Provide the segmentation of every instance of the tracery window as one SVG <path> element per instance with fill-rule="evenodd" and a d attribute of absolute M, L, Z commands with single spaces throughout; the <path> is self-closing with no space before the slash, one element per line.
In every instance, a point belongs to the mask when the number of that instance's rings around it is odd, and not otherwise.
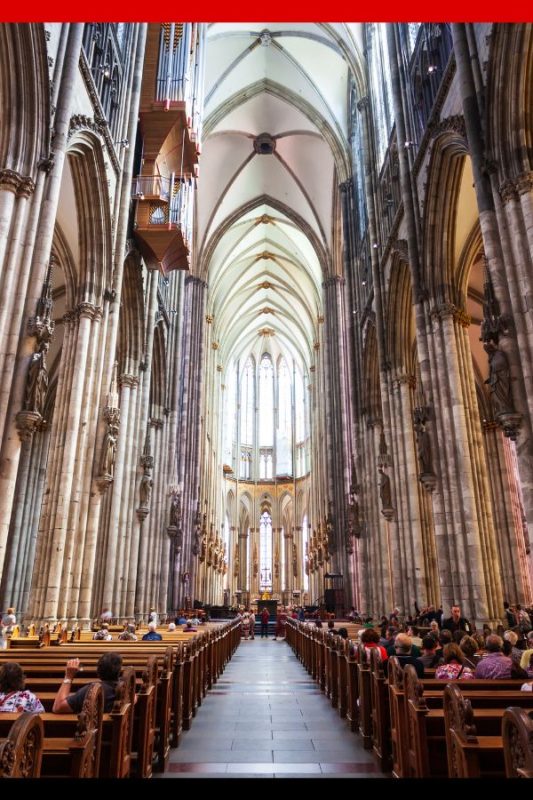
<path fill-rule="evenodd" d="M 272 520 L 270 514 L 266 511 L 261 515 L 260 522 L 260 586 L 263 591 L 268 591 L 272 589 Z"/>
<path fill-rule="evenodd" d="M 368 57 L 369 61 L 369 74 L 371 90 L 371 96 L 376 137 L 378 165 L 382 164 L 388 145 L 389 137 L 393 126 L 392 93 L 389 52 L 387 42 L 386 25 L 382 23 L 368 23 L 366 27 Z"/>
<path fill-rule="evenodd" d="M 308 519 L 306 514 L 303 518 L 302 527 L 302 541 L 303 545 L 302 550 L 303 560 L 302 565 L 303 585 L 304 591 L 309 591 L 309 578 L 308 573 L 306 569 L 306 555 L 308 552 L 309 543 L 308 524 Z"/>

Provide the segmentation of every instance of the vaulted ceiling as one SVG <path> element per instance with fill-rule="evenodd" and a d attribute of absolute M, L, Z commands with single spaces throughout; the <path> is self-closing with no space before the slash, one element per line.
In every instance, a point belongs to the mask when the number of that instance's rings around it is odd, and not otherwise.
<path fill-rule="evenodd" d="M 258 339 L 268 327 L 281 349 L 289 351 L 304 366 L 311 366 L 319 316 L 322 312 L 322 280 L 340 269 L 337 185 L 351 174 L 347 120 L 350 70 L 360 89 L 359 26 L 339 24 L 239 24 L 219 23 L 210 25 L 208 36 L 203 145 L 196 211 L 196 262 L 209 283 L 208 305 L 222 361 L 226 365 L 256 349 Z"/>

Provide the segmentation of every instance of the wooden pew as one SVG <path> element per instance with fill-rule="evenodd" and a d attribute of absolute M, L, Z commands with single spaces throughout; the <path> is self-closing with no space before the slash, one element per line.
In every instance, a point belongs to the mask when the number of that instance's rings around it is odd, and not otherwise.
<path fill-rule="evenodd" d="M 73 778 L 90 777 L 98 777 L 102 730 L 103 693 L 100 684 L 93 684 L 87 693 L 80 715 L 43 713 L 39 715 L 44 727 L 44 735 L 42 753 L 41 776 L 69 777 Z M 1 713 L 0 718 L 0 736 L 3 736 L 13 723 L 21 717 L 18 713 Z"/>
<path fill-rule="evenodd" d="M 414 667 L 407 665 L 404 671 L 404 680 L 406 700 L 406 723 L 410 774 L 414 777 L 429 777 L 448 776 L 448 763 L 445 744 L 446 740 L 444 704 L 444 689 L 447 683 L 442 680 L 443 688 L 425 691 L 425 682 L 418 679 Z M 502 709 L 510 705 L 522 704 L 526 707 L 533 708 L 533 696 L 529 693 L 522 693 L 519 689 L 520 681 L 514 681 L 517 691 L 499 687 L 513 682 L 499 681 L 468 680 L 459 682 L 463 696 L 469 699 L 476 715 L 477 734 L 490 736 L 499 730 L 499 721 L 495 727 L 494 718 L 501 720 Z"/>
<path fill-rule="evenodd" d="M 388 658 L 388 681 L 389 697 L 390 719 L 392 772 L 394 777 L 410 777 L 406 727 L 407 721 L 405 706 L 404 672 L 396 656 Z"/>
<path fill-rule="evenodd" d="M 3 730 L 1 735 L 6 737 L 0 739 L 0 778 L 40 778 L 44 733 L 42 718 L 37 714 L 22 713 L 16 715 L 17 717 L 10 726 L 6 736 Z"/>
<path fill-rule="evenodd" d="M 533 778 L 533 718 L 523 708 L 510 707 L 504 713 L 502 724 L 502 735 L 506 777 L 517 778 Z"/>
<path fill-rule="evenodd" d="M 372 648 L 370 652 L 371 698 L 372 734 L 372 746 L 382 772 L 389 772 L 392 766 L 390 708 L 387 679 L 384 669 L 384 663 L 381 658 L 378 648 Z"/>
<path fill-rule="evenodd" d="M 500 733 L 504 709 L 480 709 L 475 714 L 470 700 L 464 696 L 456 683 L 446 685 L 444 695 L 444 706 L 448 777 L 458 778 L 503 777 L 504 773 L 503 752 L 503 745 Z M 479 726 L 481 722 L 485 735 L 479 735 Z M 495 705 L 498 700 L 495 694 Z"/>
<path fill-rule="evenodd" d="M 367 650 L 363 644 L 359 644 L 358 649 L 358 662 L 357 667 L 358 673 L 359 701 L 359 731 L 363 740 L 363 747 L 366 749 L 372 749 L 372 706 L 371 683 L 370 662 Z"/>

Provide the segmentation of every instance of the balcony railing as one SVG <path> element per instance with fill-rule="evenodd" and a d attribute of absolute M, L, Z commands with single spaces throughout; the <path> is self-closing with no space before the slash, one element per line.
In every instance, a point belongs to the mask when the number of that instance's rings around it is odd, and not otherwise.
<path fill-rule="evenodd" d="M 163 176 L 139 176 L 133 179 L 132 186 L 132 195 L 133 199 L 142 200 L 154 199 L 162 201 L 168 202 L 170 197 L 170 189 L 171 179 Z"/>

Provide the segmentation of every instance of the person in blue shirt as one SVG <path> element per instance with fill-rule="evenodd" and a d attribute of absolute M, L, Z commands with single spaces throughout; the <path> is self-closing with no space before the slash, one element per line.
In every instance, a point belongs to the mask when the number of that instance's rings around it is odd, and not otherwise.
<path fill-rule="evenodd" d="M 156 628 L 157 627 L 155 622 L 150 622 L 148 626 L 148 632 L 142 638 L 143 641 L 158 641 L 162 640 L 161 634 L 157 633 Z"/>

